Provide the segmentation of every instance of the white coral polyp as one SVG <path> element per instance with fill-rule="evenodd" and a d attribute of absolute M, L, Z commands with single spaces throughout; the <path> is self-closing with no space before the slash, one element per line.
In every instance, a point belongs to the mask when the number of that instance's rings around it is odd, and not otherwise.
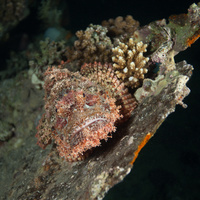
<path fill-rule="evenodd" d="M 141 81 L 139 80 L 144 79 L 144 75 L 148 72 L 148 69 L 145 67 L 149 59 L 148 57 L 144 57 L 143 53 L 147 51 L 147 44 L 143 44 L 143 42 L 142 41 L 138 42 L 134 41 L 135 40 L 131 37 L 127 43 L 125 43 L 119 42 L 117 47 L 113 48 L 112 51 L 113 52 L 112 61 L 114 62 L 113 66 L 114 68 L 118 78 L 120 78 L 124 81 L 126 86 L 134 88 L 139 86 Z"/>

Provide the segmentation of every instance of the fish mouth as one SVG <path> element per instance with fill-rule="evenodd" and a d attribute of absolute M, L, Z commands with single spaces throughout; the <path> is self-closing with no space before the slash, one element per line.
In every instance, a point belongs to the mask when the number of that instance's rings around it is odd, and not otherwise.
<path fill-rule="evenodd" d="M 93 123 L 97 122 L 98 121 L 108 121 L 104 118 L 99 118 L 101 117 L 97 118 L 94 119 L 90 120 L 89 120 L 82 126 L 76 129 L 76 132 L 75 130 L 73 134 L 75 134 L 88 126 L 89 126 Z"/>
<path fill-rule="evenodd" d="M 70 138 L 69 136 L 69 141 L 70 145 L 72 148 L 77 145 L 81 143 L 86 142 L 89 140 L 97 140 L 98 134 L 98 132 L 104 128 L 108 122 L 108 118 L 107 120 L 106 117 L 95 117 L 88 119 L 80 126 L 75 127 L 73 131 L 70 135 L 72 136 Z"/>

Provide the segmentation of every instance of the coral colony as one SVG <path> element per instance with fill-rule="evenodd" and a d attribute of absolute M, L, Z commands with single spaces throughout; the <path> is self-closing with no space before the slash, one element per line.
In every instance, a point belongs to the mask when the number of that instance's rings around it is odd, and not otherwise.
<path fill-rule="evenodd" d="M 84 31 L 77 31 L 77 39 L 72 48 L 68 48 L 66 52 L 67 62 L 62 61 L 60 65 L 48 67 L 44 75 L 45 103 L 45 111 L 39 123 L 36 136 L 38 140 L 37 144 L 44 149 L 49 144 L 53 141 L 56 144 L 59 155 L 68 161 L 76 161 L 84 159 L 87 156 L 91 149 L 101 144 L 101 140 L 106 140 L 112 136 L 116 130 L 116 126 L 130 118 L 136 108 L 146 96 L 157 95 L 165 87 L 167 87 L 167 80 L 180 74 L 174 61 L 174 55 L 190 46 L 199 36 L 199 5 L 193 4 L 188 10 L 188 14 L 171 16 L 168 25 L 164 19 L 153 22 L 148 25 L 143 27 L 139 27 L 139 23 L 130 16 L 125 18 L 119 17 L 102 22 L 102 25 L 91 25 Z M 186 76 L 180 76 L 179 84 L 181 93 L 177 91 L 177 103 L 185 106 L 181 100 L 190 92 L 185 85 L 187 81 Z M 77 72 L 68 71 L 73 67 L 77 69 Z M 186 62 L 183 66 L 187 66 Z"/>

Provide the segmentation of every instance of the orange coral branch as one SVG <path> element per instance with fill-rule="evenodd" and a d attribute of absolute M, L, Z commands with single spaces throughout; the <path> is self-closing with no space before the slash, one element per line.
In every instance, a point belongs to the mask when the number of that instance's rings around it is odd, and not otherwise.
<path fill-rule="evenodd" d="M 186 43 L 188 44 L 186 45 L 190 47 L 200 36 L 200 28 L 192 37 L 188 38 Z"/>
<path fill-rule="evenodd" d="M 130 163 L 132 166 L 133 164 L 138 156 L 138 155 L 141 150 L 146 144 L 152 136 L 154 134 L 150 132 L 151 133 L 148 133 L 139 145 L 137 149 L 134 153 L 134 157 L 132 161 Z"/>

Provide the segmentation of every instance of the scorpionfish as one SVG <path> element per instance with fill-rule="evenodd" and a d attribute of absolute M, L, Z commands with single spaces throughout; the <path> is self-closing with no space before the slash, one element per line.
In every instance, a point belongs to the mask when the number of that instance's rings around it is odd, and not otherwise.
<path fill-rule="evenodd" d="M 59 155 L 69 162 L 83 160 L 93 148 L 100 145 L 102 140 L 106 140 L 110 137 L 112 137 L 112 133 L 116 131 L 116 124 L 126 121 L 131 115 L 137 104 L 136 101 L 128 91 L 123 82 L 120 81 L 115 74 L 111 64 L 102 64 L 96 62 L 92 64 L 84 64 L 81 68 L 80 72 L 71 72 L 67 69 L 62 69 L 53 67 L 49 67 L 45 73 L 45 81 L 44 85 L 45 93 L 45 112 L 40 120 L 37 130 L 38 130 L 36 136 L 38 140 L 37 144 L 44 149 L 49 144 L 53 141 L 56 145 Z"/>

